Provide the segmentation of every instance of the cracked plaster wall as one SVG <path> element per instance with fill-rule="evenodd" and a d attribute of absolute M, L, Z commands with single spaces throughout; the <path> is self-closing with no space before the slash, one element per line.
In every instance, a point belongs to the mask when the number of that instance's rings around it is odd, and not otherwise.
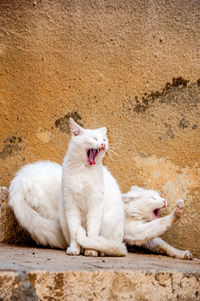
<path fill-rule="evenodd" d="M 68 122 L 70 116 L 86 127 L 107 126 L 111 145 L 116 153 L 106 157 L 105 162 L 119 182 L 123 191 L 129 190 L 130 185 L 136 184 L 159 190 L 169 201 L 169 211 L 180 196 L 186 200 L 186 210 L 183 219 L 173 230 L 167 233 L 165 237 L 177 247 L 187 248 L 200 255 L 200 232 L 199 217 L 200 213 L 199 192 L 199 149 L 200 145 L 199 130 L 200 72 L 200 1 L 177 0 L 123 1 L 63 1 L 37 1 L 18 0 L 9 2 L 1 0 L 0 6 L 0 149 L 1 185 L 8 185 L 17 170 L 26 163 L 42 159 L 50 159 L 61 163 L 67 148 L 70 136 Z"/>

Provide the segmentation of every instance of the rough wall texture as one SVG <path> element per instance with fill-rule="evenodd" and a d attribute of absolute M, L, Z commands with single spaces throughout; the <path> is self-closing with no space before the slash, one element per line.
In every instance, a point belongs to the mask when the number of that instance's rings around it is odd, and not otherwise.
<path fill-rule="evenodd" d="M 71 1 L 64 0 L 30 1 L 26 0 L 6 1 L 1 0 L 0 5 L 0 133 L 0 147 L 1 185 L 8 185 L 16 170 L 26 163 L 42 159 L 48 159 L 62 162 L 70 138 L 68 124 L 68 120 L 70 116 L 86 127 L 108 126 L 110 142 L 116 154 L 106 157 L 105 162 L 117 179 L 123 191 L 127 190 L 132 183 L 159 190 L 168 200 L 171 209 L 178 197 L 184 198 L 186 202 L 186 213 L 180 224 L 171 232 L 167 234 L 167 239 L 178 247 L 189 248 L 196 254 L 200 254 L 200 235 L 199 214 L 200 210 L 198 181 L 199 153 L 200 140 L 199 135 L 200 71 L 200 0 L 179 0 L 175 1 L 153 0 L 143 0 Z"/>
<path fill-rule="evenodd" d="M 60 272 L 38 271 L 36 270 L 22 273 L 9 271 L 5 272 L 0 272 L 0 295 L 1 299 L 6 301 L 13 300 L 28 300 L 32 301 L 43 300 L 68 300 L 72 301 L 77 299 L 85 301 L 90 300 L 96 300 L 100 301 L 104 300 L 113 301 L 111 300 L 124 301 L 128 300 L 143 301 L 158 301 L 163 300 L 170 301 L 177 300 L 198 301 L 200 288 L 199 279 L 199 275 L 186 275 L 176 272 L 162 272 L 158 273 L 155 271 L 151 272 L 131 271 L 108 271 L 104 270 L 100 271 L 78 271 Z"/>

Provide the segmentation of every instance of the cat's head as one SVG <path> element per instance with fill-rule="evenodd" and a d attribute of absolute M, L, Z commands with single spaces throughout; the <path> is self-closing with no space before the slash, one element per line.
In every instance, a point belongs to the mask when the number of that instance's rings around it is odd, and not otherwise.
<path fill-rule="evenodd" d="M 125 194 L 122 194 L 122 198 L 124 202 L 124 206 L 125 212 L 127 216 L 139 217 L 147 221 L 152 221 L 152 220 L 160 217 L 159 214 L 160 209 L 166 207 L 167 205 L 167 201 L 163 198 L 161 197 L 157 191 L 146 189 L 136 186 L 132 186 L 130 191 Z"/>
<path fill-rule="evenodd" d="M 71 138 L 71 142 L 76 148 L 76 152 L 78 152 L 83 159 L 86 166 L 89 166 L 94 165 L 101 161 L 104 156 L 106 151 L 108 150 L 108 146 L 107 129 L 104 127 L 96 129 L 85 129 L 79 125 L 71 118 L 70 119 L 70 128 L 72 137 Z"/>

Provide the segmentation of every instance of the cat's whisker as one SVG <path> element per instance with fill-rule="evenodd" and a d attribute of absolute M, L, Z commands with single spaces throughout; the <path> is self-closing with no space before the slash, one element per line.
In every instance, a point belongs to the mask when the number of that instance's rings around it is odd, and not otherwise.
<path fill-rule="evenodd" d="M 115 147 L 115 146 L 109 144 L 109 148 L 114 149 L 119 149 L 119 147 Z"/>
<path fill-rule="evenodd" d="M 112 162 L 113 160 L 112 155 L 110 151 L 108 150 L 107 152 L 109 156 L 111 159 Z"/>
<path fill-rule="evenodd" d="M 119 154 L 115 152 L 112 148 L 109 148 L 108 153 L 110 150 L 110 153 L 115 154 L 113 155 L 119 156 Z"/>
<path fill-rule="evenodd" d="M 118 151 L 119 147 L 116 147 L 112 145 L 109 145 L 109 150 L 114 154 L 118 156 L 119 155 L 117 151 Z"/>

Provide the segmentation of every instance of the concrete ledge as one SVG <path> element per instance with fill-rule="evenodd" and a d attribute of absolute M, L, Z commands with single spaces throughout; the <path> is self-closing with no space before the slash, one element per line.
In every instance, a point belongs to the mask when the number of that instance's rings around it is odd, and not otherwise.
<path fill-rule="evenodd" d="M 12 246 L 0 245 L 0 299 L 7 300 L 14 298 L 17 300 L 139 300 L 188 300 L 199 300 L 200 296 L 200 260 L 196 259 L 191 261 L 178 260 L 162 256 L 137 254 L 130 254 L 125 258 L 103 257 L 92 258 L 83 256 L 71 257 L 66 255 L 64 251 L 39 248 L 28 248 Z"/>

